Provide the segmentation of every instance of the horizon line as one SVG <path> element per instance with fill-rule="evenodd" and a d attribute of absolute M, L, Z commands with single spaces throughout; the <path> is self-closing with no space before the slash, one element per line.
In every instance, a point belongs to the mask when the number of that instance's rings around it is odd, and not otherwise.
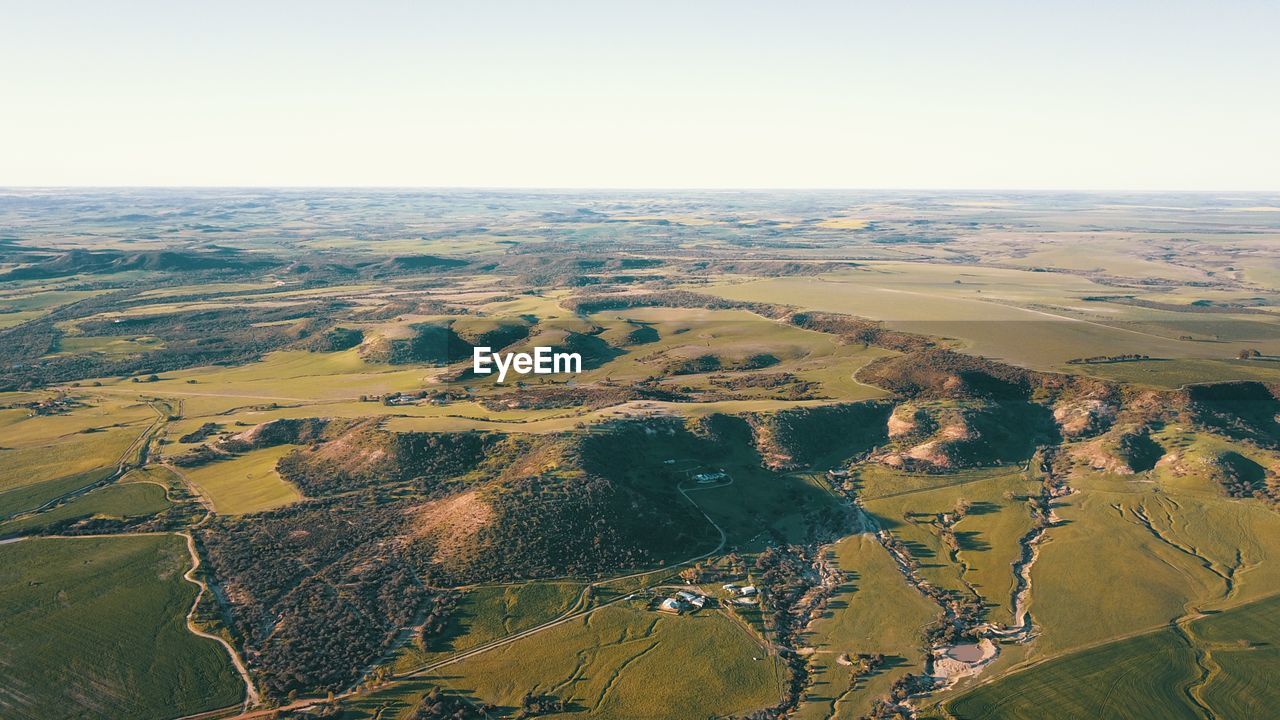
<path fill-rule="evenodd" d="M 622 186 L 451 185 L 335 184 L 156 184 L 77 184 L 31 185 L 0 184 L 0 191 L 72 190 L 373 190 L 532 192 L 705 192 L 774 193 L 797 192 L 937 192 L 960 193 L 1053 193 L 1107 194 L 1112 193 L 1174 194 L 1280 194 L 1280 189 L 1174 188 L 986 187 L 903 186 L 897 187 L 851 186 Z"/>

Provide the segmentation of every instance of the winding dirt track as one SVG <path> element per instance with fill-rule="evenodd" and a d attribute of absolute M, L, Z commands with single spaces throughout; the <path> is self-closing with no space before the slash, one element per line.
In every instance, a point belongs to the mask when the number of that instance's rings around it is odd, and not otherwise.
<path fill-rule="evenodd" d="M 196 585 L 200 589 L 186 617 L 186 623 L 189 630 L 195 635 L 215 640 L 224 647 L 245 686 L 246 696 L 241 710 L 246 710 L 260 701 L 260 697 L 246 667 L 233 646 L 220 636 L 203 631 L 195 624 L 194 615 L 204 594 L 210 591 L 206 583 L 195 575 L 201 564 L 193 536 L 186 532 L 175 533 L 184 538 L 192 561 L 192 567 L 183 575 L 184 579 Z"/>

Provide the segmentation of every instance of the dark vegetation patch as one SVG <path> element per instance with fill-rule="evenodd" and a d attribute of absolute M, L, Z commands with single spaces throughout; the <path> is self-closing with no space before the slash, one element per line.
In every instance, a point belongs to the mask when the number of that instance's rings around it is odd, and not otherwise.
<path fill-rule="evenodd" d="M 727 310 L 747 310 L 768 317 L 780 317 L 784 312 L 784 307 L 770 304 L 725 299 L 687 291 L 674 290 L 649 293 L 594 295 L 579 296 L 565 300 L 562 304 L 565 308 L 580 314 L 589 314 L 607 310 L 614 310 L 643 307 L 693 308 Z"/>
<path fill-rule="evenodd" d="M 1216 458 L 1216 464 L 1219 472 L 1215 478 L 1229 496 L 1238 498 L 1249 497 L 1258 497 L 1274 501 L 1280 498 L 1280 478 L 1273 478 L 1265 467 L 1251 459 L 1234 451 L 1226 451 Z"/>
<path fill-rule="evenodd" d="M 445 592 L 430 589 L 430 576 L 401 550 L 388 544 L 402 522 L 403 508 L 368 497 L 307 503 L 245 519 L 215 517 L 198 535 L 210 567 L 230 604 L 231 626 L 244 644 L 246 658 L 267 696 L 280 699 L 295 691 L 340 689 L 357 680 L 360 670 L 379 656 L 422 607 Z"/>
<path fill-rule="evenodd" d="M 467 473 L 481 465 L 490 453 L 497 450 L 505 436 L 493 433 L 392 433 L 369 423 L 363 423 L 288 454 L 279 460 L 277 470 L 283 478 L 295 484 L 308 496 L 319 496 L 356 489 L 375 484 L 412 483 L 417 490 L 431 492 L 440 481 Z"/>
<path fill-rule="evenodd" d="M 626 345 L 635 345 L 646 344 L 659 341 L 661 338 L 660 334 L 656 328 L 645 324 L 635 323 L 636 326 L 626 335 Z"/>
<path fill-rule="evenodd" d="M 1143 472 L 1153 469 L 1165 452 L 1164 448 L 1155 441 L 1151 436 L 1148 428 L 1144 427 L 1133 431 L 1120 434 L 1115 441 L 1113 446 L 1108 448 L 1113 456 L 1119 459 L 1133 472 Z"/>
<path fill-rule="evenodd" d="M 216 423 L 208 422 L 203 424 L 195 430 L 180 437 L 179 442 L 187 444 L 200 442 L 219 431 L 221 426 Z"/>
<path fill-rule="evenodd" d="M 307 346 L 309 350 L 316 352 L 334 352 L 346 350 L 359 345 L 363 342 L 364 334 L 360 329 L 339 327 L 334 327 L 322 333 L 317 334 Z"/>
<path fill-rule="evenodd" d="M 774 391 L 774 395 L 780 399 L 793 400 L 819 399 L 822 388 L 820 383 L 801 379 L 792 373 L 782 372 L 754 373 L 734 375 L 715 375 L 709 378 L 710 385 L 732 391 L 743 391 L 761 389 Z"/>
<path fill-rule="evenodd" d="M 361 353 L 366 360 L 394 364 L 422 363 L 438 365 L 445 365 L 471 359 L 474 347 L 482 346 L 500 349 L 527 337 L 532 325 L 527 322 L 500 322 L 489 330 L 476 331 L 450 321 L 417 323 L 411 326 L 411 335 L 404 338 L 380 338 L 362 347 Z"/>
<path fill-rule="evenodd" d="M 261 258 L 233 249 L 220 247 L 211 249 L 186 251 L 170 250 L 127 252 L 112 250 L 75 250 L 28 259 L 30 264 L 14 268 L 0 276 L 0 282 L 5 281 L 52 278 L 83 274 L 105 274 L 138 270 L 157 272 L 184 272 L 216 271 L 240 273 L 277 264 L 274 260 Z"/>
<path fill-rule="evenodd" d="M 865 367 L 857 374 L 859 379 L 908 398 L 930 398 L 1012 400 L 1027 400 L 1045 375 L 981 358 L 942 349 L 928 349 L 908 354 L 878 359 Z"/>
<path fill-rule="evenodd" d="M 664 369 L 664 375 L 680 375 L 699 374 L 720 371 L 745 371 L 758 370 L 776 365 L 781 361 L 776 356 L 766 353 L 758 353 L 739 360 L 728 359 L 716 354 L 705 354 L 690 358 L 671 361 Z"/>
<path fill-rule="evenodd" d="M 923 350 L 935 344 L 928 337 L 884 329 L 878 322 L 841 314 L 814 312 L 796 312 L 788 317 L 788 322 L 795 326 L 810 330 L 836 335 L 847 343 L 859 343 L 904 352 Z"/>
<path fill-rule="evenodd" d="M 571 408 L 593 410 L 616 405 L 635 400 L 680 401 L 690 399 L 681 393 L 656 387 L 608 385 L 593 386 L 549 384 L 518 387 L 514 391 L 482 396 L 478 401 L 485 408 L 496 411 L 523 409 L 548 409 Z"/>
<path fill-rule="evenodd" d="M 119 357 L 95 354 L 49 357 L 41 357 L 55 349 L 59 333 L 51 318 L 0 331 L 0 390 L 26 389 L 91 377 L 145 375 L 214 364 L 233 365 L 257 360 L 265 353 L 288 347 L 325 330 L 344 305 L 333 301 L 284 307 L 208 309 L 160 315 L 125 317 L 107 320 L 83 320 L 78 324 L 83 335 L 127 338 L 147 336 L 163 341 L 160 347 L 132 356 Z"/>
<path fill-rule="evenodd" d="M 870 451 L 886 439 L 886 422 L 893 405 L 887 402 L 863 402 L 790 409 L 769 413 L 753 413 L 746 416 L 754 434 L 754 442 L 767 466 L 782 469 L 839 464 Z"/>
<path fill-rule="evenodd" d="M 801 262 L 793 261 L 761 260 L 756 261 L 748 260 L 722 261 L 707 260 L 690 263 L 686 270 L 693 272 L 705 272 L 711 275 L 743 275 L 759 277 L 810 276 L 858 267 L 859 263 L 848 261 Z"/>
<path fill-rule="evenodd" d="M 1188 386 L 1184 391 L 1189 412 L 1197 423 L 1209 429 L 1236 439 L 1247 439 L 1268 447 L 1280 447 L 1280 424 L 1277 420 L 1280 415 L 1280 387 L 1256 382 L 1228 382 L 1224 383 Z"/>
<path fill-rule="evenodd" d="M 468 263 L 462 260 L 431 255 L 421 254 L 420 255 L 394 256 L 370 267 L 374 275 L 388 275 L 415 274 L 427 271 L 447 270 L 465 267 Z"/>

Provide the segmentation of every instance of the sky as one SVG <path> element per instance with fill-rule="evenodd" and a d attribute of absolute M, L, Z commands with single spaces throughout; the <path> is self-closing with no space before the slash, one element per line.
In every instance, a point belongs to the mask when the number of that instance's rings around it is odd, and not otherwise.
<path fill-rule="evenodd" d="M 56 0 L 0 0 L 0 186 L 383 186 L 610 188 L 866 188 L 1280 191 L 1280 1 L 1205 2 L 1113 0 L 804 2 L 475 0 L 184 2 Z"/>

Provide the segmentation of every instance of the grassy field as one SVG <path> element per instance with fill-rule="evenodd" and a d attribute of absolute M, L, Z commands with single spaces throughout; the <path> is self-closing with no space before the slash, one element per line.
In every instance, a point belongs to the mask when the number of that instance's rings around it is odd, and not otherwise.
<path fill-rule="evenodd" d="M 572 582 L 532 582 L 521 584 L 479 587 L 466 592 L 442 635 L 424 648 L 411 644 L 397 656 L 393 668 L 398 672 L 405 672 L 446 656 L 516 633 L 557 617 L 579 603 L 584 585 Z"/>
<path fill-rule="evenodd" d="M 86 518 L 99 517 L 122 519 L 147 516 L 162 511 L 170 506 L 164 488 L 152 483 L 119 483 L 99 488 L 40 514 L 0 523 L 0 536 L 24 533 Z"/>
<path fill-rule="evenodd" d="M 1101 720 L 1165 720 L 1201 718 L 1200 714 L 1184 692 L 1198 676 L 1194 652 L 1174 630 L 1163 630 L 1109 644 L 1048 662 L 977 688 L 951 701 L 946 708 L 958 720 L 976 720 L 1097 718 Z"/>
<path fill-rule="evenodd" d="M 436 683 L 472 698 L 514 709 L 527 691 L 552 694 L 571 703 L 573 710 L 565 716 L 636 720 L 677 717 L 698 718 L 741 713 L 775 704 L 781 695 L 784 672 L 779 660 L 763 651 L 752 634 L 721 613 L 705 612 L 692 616 L 670 617 L 643 610 L 639 603 L 606 607 L 588 616 L 442 668 L 437 675 L 419 682 L 405 683 L 344 704 L 357 718 L 398 718 Z"/>
<path fill-rule="evenodd" d="M 1165 388 L 1177 388 L 1187 384 L 1207 381 L 1250 380 L 1265 382 L 1280 382 L 1280 362 L 1266 359 L 1250 360 L 1223 359 L 1219 360 L 1176 359 L 1075 366 L 1075 370 L 1096 377 L 1123 382 Z"/>
<path fill-rule="evenodd" d="M 1258 718 L 1273 717 L 1280 704 L 1280 689 L 1274 682 L 1275 669 L 1280 666 L 1280 648 L 1268 647 L 1233 650 L 1214 650 L 1211 661 L 1218 667 L 1218 672 L 1211 676 L 1200 691 L 1201 699 L 1217 713 L 1219 718 Z"/>
<path fill-rule="evenodd" d="M 199 489 L 200 493 L 211 501 L 216 512 L 231 515 L 253 513 L 286 505 L 302 497 L 297 489 L 279 476 L 275 469 L 278 460 L 293 450 L 295 446 L 283 445 L 251 451 L 235 458 L 183 470 L 182 474 Z"/>
<path fill-rule="evenodd" d="M 101 467 L 117 465 L 125 451 L 138 439 L 146 426 L 135 425 L 57 439 L 47 444 L 0 449 L 0 464 L 6 469 L 0 476 L 0 492 L 80 473 Z"/>
<path fill-rule="evenodd" d="M 1215 315 L 1207 326 L 1203 316 L 1117 303 L 1087 302 L 1083 298 L 1118 295 L 1113 289 L 1077 275 L 935 264 L 868 263 L 857 270 L 833 273 L 813 278 L 770 278 L 697 289 L 733 299 L 789 304 L 808 309 L 846 313 L 883 321 L 896 329 L 957 340 L 966 351 L 1038 369 L 1085 371 L 1063 363 L 1072 358 L 1137 353 L 1159 358 L 1228 360 L 1244 347 L 1259 346 L 1266 353 L 1280 351 L 1276 325 L 1270 321 L 1254 325 L 1257 316 Z M 1179 338 L 1220 333 L 1227 325 L 1240 330 L 1222 341 L 1206 342 Z M 1216 379 L 1211 373 L 1199 379 Z"/>
<path fill-rule="evenodd" d="M 367 363 L 353 350 L 333 353 L 315 353 L 303 351 L 285 351 L 273 353 L 258 361 L 235 367 L 200 368 L 165 374 L 157 381 L 140 386 L 126 381 L 103 379 L 102 393 L 124 393 L 130 396 L 141 393 L 157 396 L 184 398 L 204 397 L 238 399 L 240 404 L 313 402 L 323 400 L 356 399 L 359 395 L 414 390 L 422 386 L 424 376 L 430 374 L 429 368 L 394 366 Z"/>
<path fill-rule="evenodd" d="M 42 720 L 62 718 L 167 718 L 230 705 L 240 700 L 244 691 L 224 650 L 216 642 L 190 634 L 184 620 L 198 588 L 181 577 L 191 564 L 183 539 L 174 535 L 111 538 L 37 539 L 0 546 L 0 627 L 4 627 L 5 657 L 21 661 L 0 663 L 0 714 L 8 718 Z"/>
<path fill-rule="evenodd" d="M 1012 593 L 1015 583 L 1011 565 L 1021 554 L 1019 541 L 1033 526 L 1033 520 L 1024 498 L 1039 491 L 1039 485 L 1018 469 L 996 468 L 970 471 L 965 482 L 886 494 L 866 500 L 865 507 L 879 518 L 882 525 L 905 543 L 920 565 L 921 576 L 938 586 L 965 592 L 971 587 L 982 596 L 990 609 L 988 618 L 995 622 L 1012 622 Z M 953 527 L 960 546 L 953 559 L 932 522 L 934 515 L 950 512 L 962 498 L 970 504 L 970 511 Z"/>
<path fill-rule="evenodd" d="M 110 478 L 116 472 L 114 467 L 95 469 L 63 477 L 14 488 L 0 493 L 0 517 L 8 517 L 37 509 L 45 504 L 62 496 Z"/>
<path fill-rule="evenodd" d="M 841 540 L 830 551 L 848 579 L 833 595 L 826 609 L 803 636 L 803 643 L 817 650 L 809 659 L 813 681 L 795 715 L 799 720 L 854 720 L 867 714 L 873 701 L 887 694 L 893 683 L 905 673 L 918 670 L 924 659 L 919 649 L 922 628 L 938 614 L 938 607 L 905 582 L 885 549 L 871 535 L 854 535 Z M 881 670 L 851 686 L 849 668 L 836 663 L 841 653 L 883 653 L 887 663 Z"/>
<path fill-rule="evenodd" d="M 1278 658 L 1274 644 L 1280 641 L 1280 596 L 1274 596 L 1214 613 L 1188 623 L 1185 638 L 1173 629 L 1162 629 L 1055 658 L 968 691 L 947 703 L 947 710 L 959 720 L 1041 717 L 1158 718 L 1201 717 L 1193 703 L 1205 704 L 1220 718 L 1270 717 L 1280 698 L 1270 678 Z M 1201 664 L 1207 672 L 1203 678 L 1196 664 L 1196 650 L 1204 654 Z"/>
<path fill-rule="evenodd" d="M 1280 703 L 1280 692 L 1271 680 L 1280 660 L 1280 595 L 1272 597 L 1208 616 L 1190 623 L 1189 630 L 1197 645 L 1208 653 L 1204 664 L 1211 669 L 1200 692 L 1200 697 L 1223 718 L 1248 717 L 1267 717 Z"/>
<path fill-rule="evenodd" d="M 0 422 L 4 437 L 0 442 L 0 518 L 34 509 L 51 500 L 109 477 L 127 452 L 136 446 L 157 416 L 150 406 L 135 399 L 112 399 L 86 395 L 76 398 L 81 402 L 66 412 L 47 415 L 31 415 L 24 409 L 4 410 Z"/>
<path fill-rule="evenodd" d="M 821 485 L 821 481 L 803 473 L 780 474 L 745 464 L 725 466 L 734 484 L 701 488 L 686 484 L 687 490 L 699 507 L 709 515 L 726 533 L 728 547 L 737 547 L 748 551 L 759 550 L 769 543 L 774 533 L 788 542 L 802 543 L 807 540 L 806 514 L 834 506 L 838 503 Z"/>
<path fill-rule="evenodd" d="M 1057 514 L 1067 522 L 1050 530 L 1032 574 L 1033 585 L 1031 612 L 1043 630 L 1036 650 L 1050 653 L 1157 627 L 1196 609 L 1220 607 L 1269 594 L 1278 586 L 1280 516 L 1257 501 L 1242 501 L 1145 482 L 1140 478 L 1089 476 L 1072 480 L 1080 491 L 1058 501 Z M 1107 552 L 1097 552 L 1097 538 L 1108 538 Z M 1099 588 L 1107 588 L 1105 605 L 1098 606 Z"/>

